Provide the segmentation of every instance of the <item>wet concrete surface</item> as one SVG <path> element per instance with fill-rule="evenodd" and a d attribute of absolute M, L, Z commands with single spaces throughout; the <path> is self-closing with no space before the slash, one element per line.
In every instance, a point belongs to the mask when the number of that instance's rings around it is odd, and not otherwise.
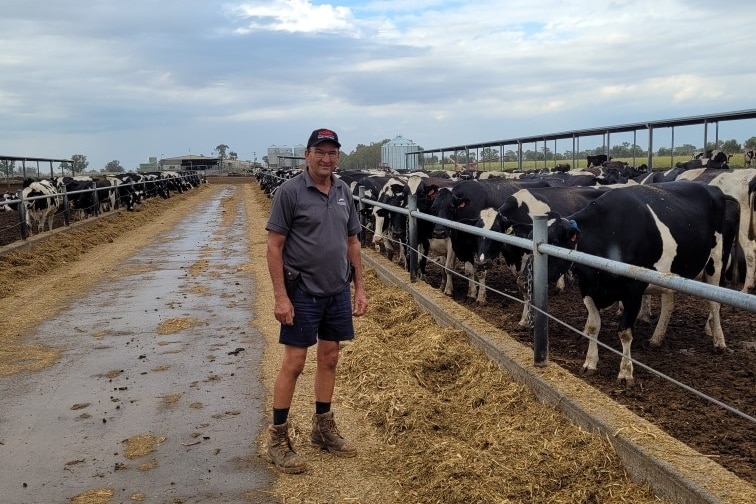
<path fill-rule="evenodd" d="M 267 462 L 257 456 L 256 439 L 265 426 L 264 405 L 266 390 L 259 380 L 264 339 L 251 325 L 254 284 L 242 266 L 250 260 L 265 260 L 249 257 L 243 206 L 231 207 L 233 223 L 223 225 L 221 201 L 237 190 L 231 186 L 210 199 L 182 222 L 120 265 L 118 274 L 38 328 L 32 342 L 64 350 L 58 363 L 45 371 L 0 377 L 0 501 L 4 504 L 67 503 L 72 497 L 93 489 L 110 488 L 115 493 L 109 502 L 184 503 L 274 503 L 267 490 L 275 477 Z M 153 436 L 152 452 L 132 458 L 127 450 L 139 436 Z"/>

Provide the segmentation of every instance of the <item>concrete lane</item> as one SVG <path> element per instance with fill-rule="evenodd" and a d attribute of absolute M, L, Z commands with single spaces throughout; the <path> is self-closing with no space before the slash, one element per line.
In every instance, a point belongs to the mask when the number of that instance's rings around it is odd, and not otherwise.
<path fill-rule="evenodd" d="M 265 388 L 260 383 L 260 362 L 264 340 L 251 325 L 254 285 L 244 266 L 250 259 L 243 203 L 231 197 L 237 188 L 229 186 L 198 208 L 178 226 L 160 236 L 120 266 L 117 280 L 107 282 L 37 329 L 34 339 L 40 344 L 64 349 L 59 363 L 43 371 L 0 378 L 0 492 L 0 501 L 5 504 L 62 503 L 88 490 L 109 488 L 114 492 L 111 502 L 148 502 L 216 503 L 275 502 L 265 491 L 275 478 L 267 462 L 257 457 L 255 440 L 265 424 L 264 413 Z"/>

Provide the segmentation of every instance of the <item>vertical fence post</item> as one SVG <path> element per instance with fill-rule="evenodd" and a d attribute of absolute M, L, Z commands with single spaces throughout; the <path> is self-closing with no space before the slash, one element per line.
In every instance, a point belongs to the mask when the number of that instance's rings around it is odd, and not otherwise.
<path fill-rule="evenodd" d="M 30 235 L 30 230 L 27 224 L 26 210 L 26 205 L 22 190 L 18 192 L 20 200 L 19 205 L 19 219 L 21 232 L 21 236 L 22 240 L 26 240 Z"/>
<path fill-rule="evenodd" d="M 536 308 L 534 315 L 534 363 L 538 368 L 548 365 L 548 319 L 545 315 L 548 309 L 548 255 L 538 252 L 538 245 L 548 242 L 547 217 L 543 215 L 535 215 L 533 219 L 533 255 L 532 278 L 532 289 L 531 300 Z"/>
<path fill-rule="evenodd" d="M 365 247 L 366 233 L 365 228 L 367 219 L 365 215 L 366 205 L 362 200 L 365 195 L 365 186 L 358 186 L 358 195 L 360 199 L 359 206 L 359 217 L 361 226 L 360 239 L 361 243 L 361 247 Z"/>
<path fill-rule="evenodd" d="M 95 216 L 99 216 L 99 209 L 100 205 L 96 182 L 93 181 L 91 184 L 93 195 L 93 209 L 92 209 Z"/>
<path fill-rule="evenodd" d="M 408 219 L 408 229 L 409 263 L 410 279 L 411 283 L 415 282 L 417 277 L 418 257 L 418 239 L 417 220 L 411 213 L 417 211 L 417 196 L 414 194 L 409 194 L 407 206 L 409 212 Z"/>
<path fill-rule="evenodd" d="M 64 223 L 67 227 L 71 224 L 71 220 L 69 200 L 68 198 L 67 189 L 65 182 L 62 183 L 63 195 L 63 207 Z"/>

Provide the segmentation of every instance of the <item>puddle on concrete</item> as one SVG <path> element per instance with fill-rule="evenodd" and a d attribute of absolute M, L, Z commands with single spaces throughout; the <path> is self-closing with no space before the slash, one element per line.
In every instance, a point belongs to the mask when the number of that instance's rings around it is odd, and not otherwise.
<path fill-rule="evenodd" d="M 263 339 L 251 326 L 254 286 L 243 266 L 249 262 L 243 207 L 237 207 L 233 219 L 221 231 L 220 201 L 237 189 L 230 187 L 195 210 L 187 219 L 119 266 L 119 278 L 105 282 L 55 318 L 39 326 L 34 343 L 63 349 L 58 363 L 43 371 L 0 378 L 0 457 L 13 463 L 0 464 L 3 503 L 62 502 L 85 493 L 113 491 L 113 502 L 127 502 L 140 495 L 149 503 L 180 499 L 184 502 L 243 502 L 250 493 L 262 496 L 274 477 L 265 461 L 257 458 L 255 440 L 263 426 L 265 391 L 258 378 Z M 144 458 L 130 459 L 126 441 L 142 435 L 159 439 Z M 169 334 L 159 331 L 171 326 Z"/>

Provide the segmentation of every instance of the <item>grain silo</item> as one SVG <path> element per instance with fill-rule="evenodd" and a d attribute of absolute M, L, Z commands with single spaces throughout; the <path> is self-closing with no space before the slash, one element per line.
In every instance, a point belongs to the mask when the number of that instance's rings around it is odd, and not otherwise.
<path fill-rule="evenodd" d="M 413 171 L 418 169 L 419 163 L 418 156 L 407 156 L 406 154 L 410 152 L 416 152 L 421 149 L 411 140 L 407 139 L 399 135 L 385 144 L 381 148 L 381 162 L 382 166 L 387 166 L 398 171 Z"/>
<path fill-rule="evenodd" d="M 273 145 L 267 148 L 268 162 L 269 166 L 273 168 L 282 168 L 291 166 L 291 158 L 293 154 L 291 147 Z"/>

